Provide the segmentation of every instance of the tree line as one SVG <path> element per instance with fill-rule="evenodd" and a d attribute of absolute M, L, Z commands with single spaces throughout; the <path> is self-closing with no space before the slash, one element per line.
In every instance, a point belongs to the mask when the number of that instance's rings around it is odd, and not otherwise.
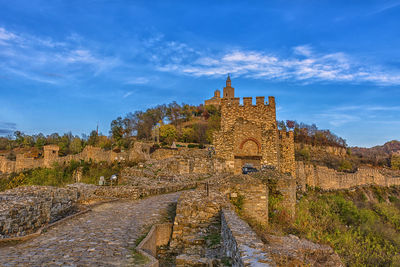
<path fill-rule="evenodd" d="M 304 123 L 299 123 L 293 120 L 289 120 L 285 121 L 277 121 L 278 129 L 285 130 L 285 131 L 289 130 L 293 130 L 294 134 L 294 142 L 299 143 L 322 146 L 330 146 L 343 147 L 343 148 L 347 147 L 346 140 L 336 135 L 329 130 L 324 130 L 318 129 L 318 127 L 314 124 L 309 125 Z"/>
<path fill-rule="evenodd" d="M 135 140 L 143 140 L 150 141 L 154 137 L 153 132 L 155 127 L 159 127 L 159 133 L 160 141 L 169 145 L 175 141 L 190 142 L 202 144 L 212 143 L 212 133 L 220 128 L 220 112 L 218 108 L 211 106 L 180 104 L 173 102 L 169 104 L 159 105 L 144 111 L 136 111 L 117 118 L 111 122 L 109 134 L 108 136 L 102 134 L 93 129 L 89 135 L 83 134 L 80 136 L 71 134 L 71 132 L 62 134 L 56 133 L 45 135 L 41 133 L 32 135 L 25 134 L 20 131 L 15 131 L 14 134 L 6 137 L 0 137 L 0 150 L 11 150 L 19 148 L 36 148 L 41 151 L 43 146 L 54 144 L 60 147 L 59 156 L 79 153 L 88 145 L 100 147 L 106 150 L 115 149 L 127 149 L 131 147 Z M 13 160 L 14 155 L 8 155 Z"/>
<path fill-rule="evenodd" d="M 212 142 L 212 133 L 220 128 L 220 113 L 219 109 L 213 106 L 194 105 L 184 104 L 180 104 L 173 102 L 167 105 L 159 105 L 153 108 L 150 108 L 145 111 L 137 111 L 133 113 L 128 113 L 124 118 L 119 117 L 111 122 L 111 128 L 110 132 L 111 138 L 115 141 L 117 146 L 124 147 L 128 147 L 130 142 L 130 138 L 134 136 L 139 140 L 152 140 L 155 136 L 155 128 L 158 128 L 159 137 L 161 142 L 171 145 L 173 141 L 190 142 L 204 144 Z"/>
<path fill-rule="evenodd" d="M 156 106 L 143 111 L 140 110 L 112 120 L 108 137 L 94 130 L 88 135 L 82 133 L 82 136 L 74 135 L 70 132 L 62 135 L 55 133 L 49 135 L 45 135 L 41 133 L 33 135 L 28 135 L 18 131 L 14 132 L 14 136 L 0 137 L 0 150 L 12 150 L 16 148 L 28 148 L 35 147 L 40 150 L 45 145 L 55 144 L 60 147 L 60 156 L 72 154 L 80 153 L 86 145 L 90 145 L 100 147 L 106 150 L 114 149 L 127 149 L 131 147 L 136 140 L 154 141 L 155 133 L 155 129 L 157 129 L 157 134 L 163 145 L 170 145 L 176 141 L 189 143 L 208 144 L 212 144 L 213 133 L 220 129 L 221 114 L 219 108 L 214 106 L 179 104 L 176 102 Z M 294 134 L 295 142 L 314 145 L 346 147 L 346 141 L 328 130 L 319 130 L 315 124 L 310 125 L 290 120 L 277 122 L 278 128 L 282 130 L 293 130 Z"/>

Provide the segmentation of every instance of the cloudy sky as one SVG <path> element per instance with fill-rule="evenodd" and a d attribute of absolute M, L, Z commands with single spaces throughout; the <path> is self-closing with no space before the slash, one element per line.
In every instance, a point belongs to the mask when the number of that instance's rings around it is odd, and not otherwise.
<path fill-rule="evenodd" d="M 8 135 L 17 129 L 29 134 L 71 131 L 75 134 L 89 133 L 98 123 L 101 131 L 107 135 L 111 120 L 126 113 L 173 101 L 197 104 L 212 96 L 214 90 L 224 86 L 227 73 L 231 73 L 232 81 L 237 96 L 276 96 L 277 114 L 279 120 L 292 119 L 330 129 L 353 146 L 374 146 L 400 137 L 400 1 L 327 1 L 321 0 L 285 1 L 154 1 L 56 0 L 52 1 L 26 0 L 0 0 L 0 135 Z"/>

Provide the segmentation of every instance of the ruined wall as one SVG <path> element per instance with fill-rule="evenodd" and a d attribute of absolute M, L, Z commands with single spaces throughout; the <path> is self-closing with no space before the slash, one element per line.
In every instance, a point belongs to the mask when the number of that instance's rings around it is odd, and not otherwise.
<path fill-rule="evenodd" d="M 87 161 L 99 162 L 103 161 L 107 162 L 120 161 L 143 161 L 149 159 L 150 145 L 145 143 L 136 142 L 133 149 L 118 153 L 111 151 L 106 151 L 98 147 L 86 146 L 82 152 L 74 155 L 69 155 L 62 157 L 58 156 L 59 147 L 55 145 L 50 145 L 44 146 L 43 158 L 37 158 L 27 157 L 23 154 L 17 154 L 16 161 L 7 160 L 4 156 L 0 156 L 0 172 L 5 173 L 17 172 L 26 169 L 42 167 L 51 168 L 54 163 L 65 164 L 73 160 L 78 161 L 82 160 Z"/>
<path fill-rule="evenodd" d="M 267 185 L 262 183 L 260 180 L 253 177 L 249 175 L 237 175 L 235 176 L 227 176 L 226 178 L 222 178 L 210 185 L 213 188 L 217 188 L 218 191 L 225 195 L 233 202 L 238 201 L 236 200 L 241 199 L 242 204 L 241 211 L 244 216 L 248 217 L 262 225 L 268 225 L 268 190 Z"/>
<path fill-rule="evenodd" d="M 4 156 L 0 156 L 0 172 L 3 173 L 10 173 L 15 171 L 16 161 L 13 161 L 9 160 Z"/>
<path fill-rule="evenodd" d="M 294 133 L 291 131 L 288 132 L 284 131 L 279 131 L 279 140 L 280 162 L 279 167 L 280 165 L 280 171 L 284 173 L 290 173 L 294 178 L 296 175 L 296 169 L 294 145 Z"/>
<path fill-rule="evenodd" d="M 45 224 L 58 220 L 74 209 L 78 198 L 77 190 L 62 188 L 39 186 L 28 186 L 9 190 L 0 193 L 0 239 L 27 235 L 37 230 Z"/>
<path fill-rule="evenodd" d="M 44 160 L 42 159 L 28 158 L 23 154 L 18 154 L 16 155 L 15 168 L 17 170 L 28 169 L 41 167 L 42 166 L 44 165 Z"/>
<path fill-rule="evenodd" d="M 367 167 L 361 167 L 354 173 L 337 172 L 336 170 L 330 169 L 324 166 L 314 166 L 300 162 L 297 162 L 296 175 L 297 181 L 303 190 L 305 190 L 307 184 L 312 187 L 319 187 L 323 189 L 344 189 L 356 186 L 372 184 L 383 186 L 400 185 L 400 172 L 386 172 L 384 173 L 380 170 Z"/>

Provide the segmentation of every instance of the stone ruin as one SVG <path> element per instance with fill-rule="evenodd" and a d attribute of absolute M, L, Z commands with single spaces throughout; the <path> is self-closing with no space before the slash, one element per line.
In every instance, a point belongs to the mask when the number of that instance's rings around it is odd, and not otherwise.
<path fill-rule="evenodd" d="M 86 146 L 82 152 L 77 154 L 60 157 L 59 154 L 59 147 L 56 145 L 47 145 L 43 147 L 43 158 L 34 158 L 28 153 L 16 155 L 16 160 L 14 161 L 8 159 L 4 156 L 0 156 L 0 173 L 9 173 L 21 171 L 25 169 L 37 168 L 41 167 L 50 168 L 56 163 L 65 164 L 73 160 L 78 161 L 84 160 L 85 161 L 101 162 L 102 161 L 106 162 L 123 161 L 144 161 L 149 159 L 151 144 L 140 142 L 135 142 L 134 147 L 129 150 L 121 152 L 115 152 L 111 150 L 106 151 L 99 147 Z"/>

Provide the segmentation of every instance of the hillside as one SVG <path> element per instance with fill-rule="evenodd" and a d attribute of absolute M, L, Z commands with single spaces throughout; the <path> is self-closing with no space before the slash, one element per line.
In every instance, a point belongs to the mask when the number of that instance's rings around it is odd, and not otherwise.
<path fill-rule="evenodd" d="M 351 149 L 352 155 L 358 159 L 362 163 L 371 164 L 377 166 L 386 166 L 390 167 L 390 158 L 392 154 L 400 151 L 400 141 L 394 140 L 391 141 L 384 144 L 385 145 L 370 147 L 372 148 L 352 147 Z"/>

